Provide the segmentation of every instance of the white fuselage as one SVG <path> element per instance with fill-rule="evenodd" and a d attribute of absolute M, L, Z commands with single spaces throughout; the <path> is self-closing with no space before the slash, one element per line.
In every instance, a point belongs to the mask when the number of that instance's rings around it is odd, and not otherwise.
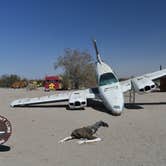
<path fill-rule="evenodd" d="M 104 104 L 108 110 L 112 113 L 116 115 L 120 115 L 123 110 L 124 104 L 124 98 L 123 94 L 119 81 L 116 76 L 112 69 L 108 65 L 101 61 L 102 62 L 97 62 L 96 67 L 96 71 L 98 82 L 98 87 L 100 96 L 103 101 Z"/>

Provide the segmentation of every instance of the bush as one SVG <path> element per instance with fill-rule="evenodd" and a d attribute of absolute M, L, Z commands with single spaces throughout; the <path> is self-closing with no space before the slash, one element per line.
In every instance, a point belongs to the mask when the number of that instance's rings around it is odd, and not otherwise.
<path fill-rule="evenodd" d="M 19 81 L 22 79 L 18 76 L 13 74 L 10 75 L 2 75 L 0 78 L 0 87 L 11 87 L 14 82 Z"/>

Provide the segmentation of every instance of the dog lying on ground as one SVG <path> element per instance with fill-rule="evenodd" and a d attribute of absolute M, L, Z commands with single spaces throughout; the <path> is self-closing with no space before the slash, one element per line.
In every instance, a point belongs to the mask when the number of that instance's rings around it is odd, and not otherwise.
<path fill-rule="evenodd" d="M 68 141 L 74 139 L 82 139 L 78 141 L 79 144 L 86 143 L 96 142 L 101 141 L 101 138 L 99 138 L 95 136 L 94 135 L 100 127 L 109 127 L 109 126 L 106 122 L 102 121 L 99 121 L 94 124 L 90 126 L 79 128 L 74 130 L 71 134 L 71 135 L 59 141 L 59 143 L 65 143 L 63 142 Z"/>

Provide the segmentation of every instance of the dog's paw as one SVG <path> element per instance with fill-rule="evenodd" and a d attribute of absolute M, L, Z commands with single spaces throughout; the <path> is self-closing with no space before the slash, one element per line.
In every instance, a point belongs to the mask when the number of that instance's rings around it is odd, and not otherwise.
<path fill-rule="evenodd" d="M 79 144 L 83 144 L 86 143 L 86 139 L 82 139 L 76 142 Z"/>
<path fill-rule="evenodd" d="M 85 141 L 84 140 L 80 140 L 76 143 L 81 144 L 85 143 Z"/>
<path fill-rule="evenodd" d="M 61 144 L 65 142 L 66 141 L 61 140 L 57 142 L 60 143 L 61 143 Z"/>
<path fill-rule="evenodd" d="M 95 142 L 102 141 L 102 139 L 98 137 L 99 138 L 97 138 L 94 140 Z"/>

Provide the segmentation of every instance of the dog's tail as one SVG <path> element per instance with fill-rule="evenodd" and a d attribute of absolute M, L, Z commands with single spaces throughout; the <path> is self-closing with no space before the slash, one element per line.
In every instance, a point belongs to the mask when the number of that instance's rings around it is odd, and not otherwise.
<path fill-rule="evenodd" d="M 63 143 L 67 141 L 72 140 L 74 138 L 71 136 L 67 136 L 69 137 L 66 137 L 58 142 L 59 143 Z"/>

